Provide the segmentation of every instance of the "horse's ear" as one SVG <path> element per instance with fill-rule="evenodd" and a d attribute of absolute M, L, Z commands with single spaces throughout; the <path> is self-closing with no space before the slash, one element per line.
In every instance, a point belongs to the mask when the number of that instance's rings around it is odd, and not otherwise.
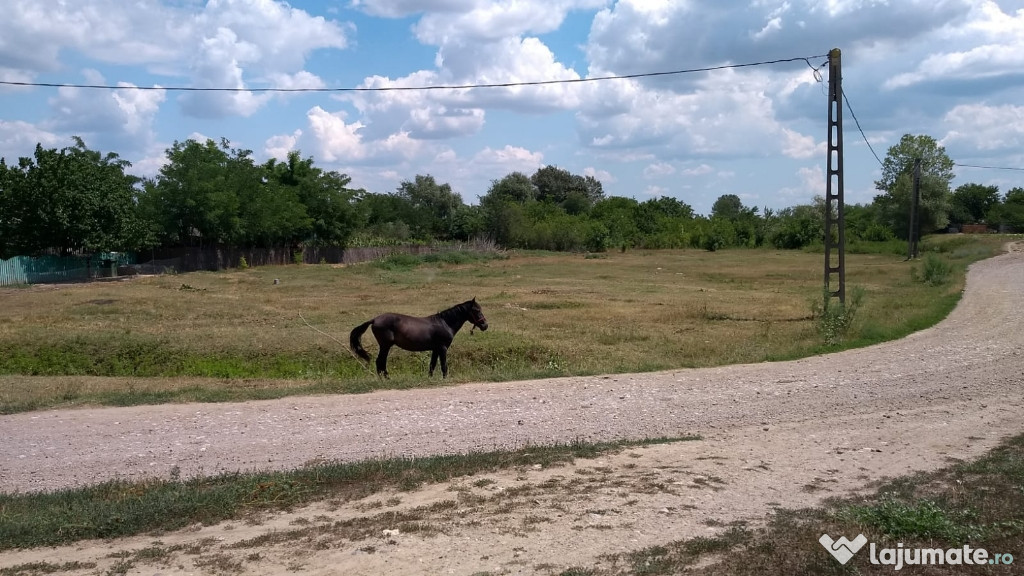
<path fill-rule="evenodd" d="M 476 298 L 475 296 L 472 300 L 472 302 L 474 302 L 475 304 L 476 300 Z"/>

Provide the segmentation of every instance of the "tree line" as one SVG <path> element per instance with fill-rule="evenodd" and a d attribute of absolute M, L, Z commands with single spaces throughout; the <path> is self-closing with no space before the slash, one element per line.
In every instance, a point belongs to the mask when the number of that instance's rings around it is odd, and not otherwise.
<path fill-rule="evenodd" d="M 699 215 L 686 202 L 665 196 L 645 200 L 605 195 L 600 181 L 554 166 L 544 166 L 531 175 L 515 171 L 492 183 L 477 205 L 468 205 L 450 186 L 429 175 L 417 175 L 386 194 L 352 188 L 349 176 L 317 167 L 313 159 L 292 151 L 284 161 L 255 162 L 250 150 L 233 148 L 227 140 L 175 142 L 166 152 L 167 161 L 154 178 L 140 178 L 129 173 L 130 164 L 113 153 L 93 152 L 77 137 L 72 146 L 57 150 L 37 145 L 33 157 L 23 157 L 13 166 L 0 157 L 0 257 L 49 253 L 87 253 L 140 250 L 157 247 L 229 246 L 237 248 L 370 245 L 488 238 L 507 248 L 598 251 L 632 248 L 722 248 L 772 246 L 789 250 L 823 242 L 824 201 L 819 197 L 811 203 L 775 210 L 745 206 L 737 194 L 724 194 L 715 201 L 709 215 Z M 1002 196 L 997 187 L 970 183 L 951 190 L 953 162 L 931 136 L 906 135 L 886 154 L 873 203 L 845 206 L 847 236 L 853 241 L 880 241 L 907 237 L 914 159 L 922 161 L 920 221 L 924 233 L 976 222 L 1024 231 L 1024 189 L 1014 188 Z"/>

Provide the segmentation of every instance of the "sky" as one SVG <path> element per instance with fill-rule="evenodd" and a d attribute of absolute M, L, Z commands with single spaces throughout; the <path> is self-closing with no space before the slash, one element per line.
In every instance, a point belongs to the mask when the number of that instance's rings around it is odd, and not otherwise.
<path fill-rule="evenodd" d="M 262 162 L 297 150 L 320 167 L 349 174 L 354 187 L 385 194 L 419 174 L 431 174 L 474 205 L 494 181 L 516 170 L 528 174 L 547 164 L 598 178 L 608 195 L 645 199 L 671 195 L 706 215 L 719 195 L 737 194 L 747 206 L 776 209 L 808 202 L 825 192 L 828 104 L 826 55 L 833 47 L 842 50 L 842 86 L 852 108 L 843 107 L 846 203 L 871 202 L 885 153 L 906 133 L 935 137 L 957 164 L 1024 169 L 1024 0 L 1005 0 L 293 0 L 6 0 L 0 26 L 0 82 L 160 87 L 148 90 L 0 85 L 0 155 L 11 164 L 37 147 L 64 148 L 79 135 L 90 149 L 115 153 L 132 164 L 130 174 L 155 177 L 174 141 L 225 139 Z M 342 91 L 336 89 L 434 86 L 580 79 L 716 67 L 807 57 L 793 62 L 663 76 L 520 87 L 401 91 Z M 957 167 L 953 187 L 970 182 L 998 186 L 1001 192 L 1024 185 L 1024 171 Z M 265 89 L 322 88 L 324 92 L 250 92 Z M 179 87 L 247 89 L 233 92 L 172 90 Z"/>

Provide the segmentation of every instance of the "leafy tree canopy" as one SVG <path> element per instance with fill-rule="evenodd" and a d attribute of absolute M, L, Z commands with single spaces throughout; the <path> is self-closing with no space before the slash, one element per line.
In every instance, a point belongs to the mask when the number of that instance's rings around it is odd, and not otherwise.
<path fill-rule="evenodd" d="M 890 147 L 883 163 L 882 176 L 874 185 L 883 193 L 875 197 L 878 213 L 879 222 L 888 228 L 900 239 L 908 236 L 913 184 L 913 171 L 916 158 L 921 160 L 921 173 L 918 217 L 922 234 L 947 227 L 951 202 L 950 186 L 954 176 L 953 171 L 954 163 L 931 136 L 905 134 L 897 145 Z"/>
<path fill-rule="evenodd" d="M 60 149 L 46 149 L 37 144 L 33 157 L 20 158 L 17 166 L 8 166 L 5 161 L 0 161 L 0 252 L 6 257 L 52 251 L 66 253 L 82 251 L 87 253 L 130 250 L 150 244 L 151 239 L 137 213 L 135 203 L 137 178 L 124 172 L 131 164 L 112 153 L 104 155 L 87 147 L 81 138 L 75 137 L 73 146 Z"/>

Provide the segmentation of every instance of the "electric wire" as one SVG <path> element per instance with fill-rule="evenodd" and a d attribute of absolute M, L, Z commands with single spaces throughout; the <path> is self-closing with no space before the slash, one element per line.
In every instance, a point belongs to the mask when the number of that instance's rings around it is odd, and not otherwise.
<path fill-rule="evenodd" d="M 954 163 L 954 166 L 970 168 L 983 169 L 999 170 L 1014 171 L 1024 171 L 1024 168 L 1016 167 L 1004 167 L 992 166 L 978 165 L 966 164 Z"/>
<path fill-rule="evenodd" d="M 46 87 L 114 90 L 158 90 L 188 92 L 239 92 L 272 93 L 335 92 L 373 92 L 406 91 L 450 90 L 485 88 L 500 88 L 582 83 L 614 80 L 647 78 L 753 67 L 803 61 L 815 71 L 809 60 L 822 57 L 822 55 L 787 58 L 773 60 L 667 71 L 568 79 L 513 82 L 447 85 L 355 87 L 347 87 L 261 88 L 257 87 L 247 88 L 167 86 L 138 86 L 129 84 L 119 85 L 6 81 L 0 81 L 0 85 L 24 87 Z"/>
<path fill-rule="evenodd" d="M 861 135 L 872 154 L 881 167 L 885 165 L 874 150 L 861 126 L 859 121 L 854 111 L 844 90 L 842 90 L 842 95 L 847 108 L 849 111 Z"/>

